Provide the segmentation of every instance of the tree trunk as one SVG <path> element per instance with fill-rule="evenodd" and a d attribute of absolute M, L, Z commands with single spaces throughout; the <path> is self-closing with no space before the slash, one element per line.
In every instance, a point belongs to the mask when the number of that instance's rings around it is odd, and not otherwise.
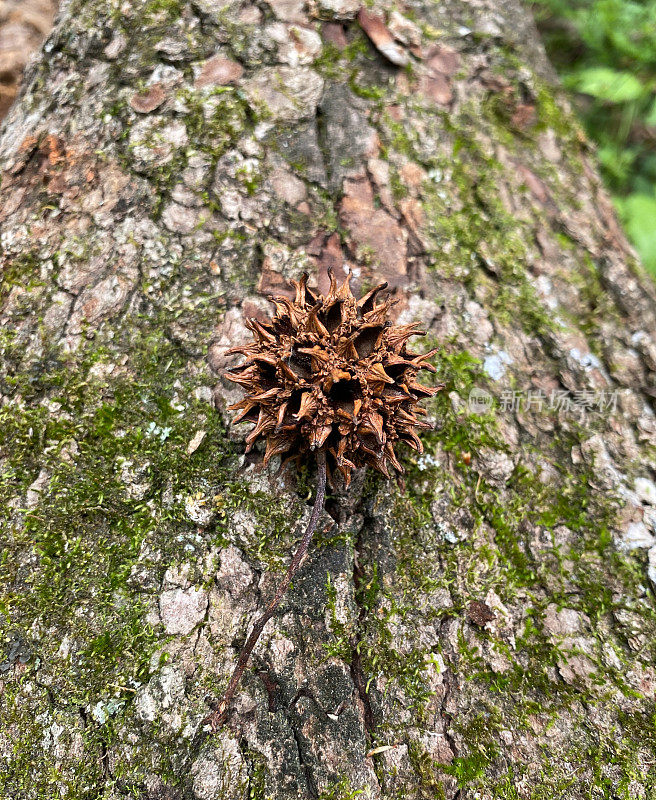
<path fill-rule="evenodd" d="M 0 787 L 12 798 L 222 798 L 649 798 L 656 790 L 654 739 L 656 528 L 656 293 L 629 249 L 598 178 L 590 148 L 557 89 L 528 13 L 513 1 L 452 0 L 359 12 L 355 0 L 232 2 L 223 7 L 211 0 L 69 0 L 5 123 L 0 143 L 2 178 L 2 485 L 4 545 L 0 566 L 4 659 L 0 664 Z M 261 454 L 244 457 L 244 426 L 228 429 L 225 410 L 240 394 L 220 377 L 229 347 L 247 338 L 242 317 L 267 313 L 266 294 L 285 293 L 305 269 L 323 291 L 328 269 L 353 270 L 359 289 L 386 279 L 397 296 L 396 319 L 422 322 L 441 351 L 434 361 L 447 388 L 427 404 L 435 430 L 424 437 L 425 455 L 406 454 L 404 484 L 360 473 L 349 490 L 332 493 L 308 559 L 256 649 L 226 726 L 209 738 L 200 724 L 221 694 L 252 623 L 272 595 L 310 513 L 315 471 L 261 466 Z"/>

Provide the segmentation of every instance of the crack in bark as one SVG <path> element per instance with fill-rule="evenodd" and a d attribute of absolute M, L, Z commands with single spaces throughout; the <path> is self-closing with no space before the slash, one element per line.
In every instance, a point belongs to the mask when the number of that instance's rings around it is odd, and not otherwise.
<path fill-rule="evenodd" d="M 310 764 L 306 762 L 303 753 L 303 748 L 299 732 L 289 716 L 287 716 L 292 734 L 296 745 L 299 763 L 304 774 L 306 783 L 307 795 L 312 800 L 317 800 L 319 797 L 318 789 L 312 773 Z"/>
<path fill-rule="evenodd" d="M 372 743 L 375 724 L 373 710 L 369 699 L 360 650 L 361 636 L 367 609 L 360 601 L 359 587 L 365 577 L 360 565 L 360 555 L 362 551 L 363 533 L 371 520 L 363 508 L 362 489 L 365 475 L 364 470 L 354 474 L 350 494 L 339 498 L 335 511 L 335 522 L 342 525 L 346 520 L 352 519 L 359 511 L 363 512 L 363 520 L 358 530 L 353 549 L 353 563 L 352 578 L 354 602 L 357 610 L 357 618 L 354 632 L 350 639 L 351 656 L 348 662 L 350 677 L 361 704 L 364 730 L 368 743 Z"/>
<path fill-rule="evenodd" d="M 196 656 L 196 650 L 199 643 L 202 632 L 208 626 L 211 604 L 209 595 L 208 593 L 203 620 L 199 625 L 195 636 L 195 640 L 192 649 L 192 653 Z M 159 595 L 163 591 L 164 583 L 160 586 Z"/>
<path fill-rule="evenodd" d="M 304 697 L 312 701 L 323 711 L 323 709 L 311 692 L 305 687 L 301 687 L 296 693 L 289 704 L 288 709 L 290 710 L 294 708 L 300 699 Z"/>
<path fill-rule="evenodd" d="M 373 712 L 367 691 L 360 650 L 362 628 L 366 614 L 366 608 L 360 603 L 358 587 L 364 577 L 358 562 L 357 556 L 360 551 L 361 541 L 361 532 L 359 532 L 354 548 L 354 557 L 353 578 L 355 601 L 358 612 L 357 627 L 351 652 L 350 672 L 353 683 L 357 692 L 363 708 L 363 719 L 366 736 L 371 743 L 375 726 Z"/>
<path fill-rule="evenodd" d="M 268 711 L 273 713 L 277 710 L 278 704 L 279 685 L 277 681 L 272 678 L 267 670 L 261 668 L 257 673 L 267 692 L 268 706 Z"/>
<path fill-rule="evenodd" d="M 53 711 L 56 709 L 56 700 L 55 695 L 53 691 L 49 686 L 42 683 L 38 680 L 37 670 L 35 670 L 34 679 L 34 684 L 45 692 L 47 696 L 49 705 Z"/>
<path fill-rule="evenodd" d="M 454 758 L 458 758 L 458 748 L 453 735 L 450 730 L 450 724 L 452 720 L 452 716 L 447 709 L 447 703 L 454 688 L 455 677 L 448 666 L 443 674 L 444 686 L 444 694 L 441 701 L 439 712 L 440 718 L 443 722 L 444 735 L 453 754 Z M 440 627 L 440 639 L 442 639 L 445 625 L 449 623 L 447 619 Z M 461 790 L 458 791 L 452 800 L 457 800 Z"/>
<path fill-rule="evenodd" d="M 100 725 L 97 731 L 98 735 L 98 741 L 100 749 L 100 762 L 102 775 L 102 779 L 106 785 L 111 778 L 109 769 L 109 746 L 107 738 L 102 732 L 102 728 Z M 78 714 L 82 723 L 84 730 L 89 730 L 89 717 L 84 706 L 78 707 Z"/>

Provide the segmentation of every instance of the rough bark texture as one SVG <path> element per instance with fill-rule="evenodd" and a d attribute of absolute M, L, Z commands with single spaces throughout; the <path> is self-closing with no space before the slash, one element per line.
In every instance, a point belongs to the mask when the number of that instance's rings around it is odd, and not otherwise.
<path fill-rule="evenodd" d="M 530 19 L 515 2 L 449 0 L 359 11 L 353 0 L 233 2 L 223 7 L 211 0 L 70 1 L 5 124 L 0 144 L 2 169 L 2 454 L 3 544 L 1 613 L 6 654 L 0 665 L 0 785 L 5 798 L 226 798 L 646 798 L 654 796 L 656 508 L 655 455 L 656 298 L 617 225 L 583 134 L 560 99 Z M 239 393 L 218 378 L 228 348 L 246 337 L 241 315 L 262 313 L 266 292 L 282 292 L 306 268 L 323 289 L 329 267 L 353 267 L 360 287 L 386 278 L 398 293 L 397 320 L 421 320 L 441 350 L 435 362 L 448 389 L 428 404 L 436 431 L 425 436 L 426 456 L 407 455 L 405 487 L 360 474 L 348 493 L 330 496 L 322 530 L 291 592 L 260 642 L 229 724 L 214 738 L 204 738 L 198 725 L 222 690 L 253 619 L 267 602 L 309 514 L 313 472 L 261 471 L 257 458 L 243 459 L 243 430 L 227 431 L 223 412 Z M 474 386 L 500 399 L 504 390 L 617 391 L 617 407 L 580 414 L 563 409 L 471 410 L 466 399 Z"/>

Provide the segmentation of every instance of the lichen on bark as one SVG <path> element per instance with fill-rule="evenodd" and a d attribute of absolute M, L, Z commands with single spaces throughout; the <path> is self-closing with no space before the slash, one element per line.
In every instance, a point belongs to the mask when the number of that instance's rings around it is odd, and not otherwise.
<path fill-rule="evenodd" d="M 650 797 L 655 789 L 653 736 L 656 548 L 655 293 L 623 237 L 595 171 L 594 155 L 558 91 L 527 12 L 513 3 L 374 4 L 384 28 L 373 25 L 347 0 L 244 2 L 149 0 L 129 4 L 69 1 L 2 129 L 0 486 L 5 547 L 0 566 L 3 659 L 0 663 L 0 785 L 5 795 L 22 798 L 195 798 Z M 396 322 L 426 326 L 445 391 L 430 403 L 435 430 L 423 436 L 424 456 L 405 455 L 406 485 L 359 473 L 349 493 L 330 496 L 322 532 L 276 619 L 259 644 L 234 714 L 220 737 L 205 740 L 199 728 L 211 698 L 220 696 L 249 625 L 270 596 L 309 511 L 307 474 L 260 469 L 261 454 L 243 457 L 243 431 L 226 427 L 224 411 L 237 395 L 218 375 L 232 363 L 226 351 L 247 338 L 241 317 L 263 315 L 265 293 L 285 293 L 306 269 L 321 290 L 347 266 L 362 290 L 386 279 L 396 292 Z M 617 405 L 579 415 L 560 408 L 503 410 L 503 391 L 616 392 Z M 487 390 L 493 401 L 486 414 L 474 414 L 466 401 L 473 388 Z"/>

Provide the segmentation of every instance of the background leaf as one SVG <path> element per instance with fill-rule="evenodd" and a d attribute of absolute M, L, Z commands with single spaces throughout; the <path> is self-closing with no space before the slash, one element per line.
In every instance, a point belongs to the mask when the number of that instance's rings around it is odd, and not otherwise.
<path fill-rule="evenodd" d="M 617 207 L 628 234 L 635 244 L 640 253 L 645 266 L 656 273 L 656 197 L 643 194 L 633 194 L 616 201 Z"/>
<path fill-rule="evenodd" d="M 620 103 L 639 99 L 646 90 L 642 83 L 630 73 L 618 71 L 607 67 L 592 67 L 580 71 L 570 76 L 566 83 L 578 91 L 612 103 Z"/>
<path fill-rule="evenodd" d="M 597 143 L 602 173 L 615 201 L 629 236 L 647 267 L 656 275 L 656 259 L 654 255 L 656 218 L 656 0 L 526 0 L 531 4 L 547 50 L 565 85 L 576 93 L 573 98 L 591 140 Z"/>

